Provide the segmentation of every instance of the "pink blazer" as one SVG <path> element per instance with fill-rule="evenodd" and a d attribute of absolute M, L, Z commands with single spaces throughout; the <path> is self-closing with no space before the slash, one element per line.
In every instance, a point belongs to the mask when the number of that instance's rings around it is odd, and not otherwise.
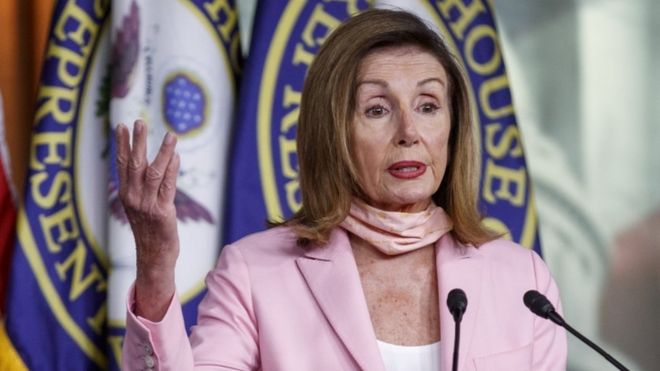
<path fill-rule="evenodd" d="M 155 323 L 137 317 L 131 312 L 133 293 L 129 293 L 127 331 L 123 346 L 123 365 L 125 370 L 159 369 L 164 370 L 278 370 L 291 371 L 384 370 L 353 254 L 345 231 L 338 228 L 332 232 L 328 245 L 305 250 L 295 245 L 296 236 L 287 228 L 275 228 L 245 238 L 223 249 L 216 268 L 206 278 L 208 293 L 200 305 L 198 323 L 187 338 L 179 302 L 174 298 L 163 320 Z M 478 248 L 460 245 L 448 233 L 436 245 L 440 309 L 442 370 L 451 370 L 454 324 L 446 305 L 447 292 L 456 287 L 464 289 L 468 299 L 468 306 L 462 322 L 459 360 L 460 370 L 566 370 L 566 333 L 549 321 L 536 317 L 524 306 L 522 297 L 529 288 L 546 294 L 556 307 L 560 306 L 558 289 L 545 264 L 534 252 L 503 240 L 492 241 Z"/>

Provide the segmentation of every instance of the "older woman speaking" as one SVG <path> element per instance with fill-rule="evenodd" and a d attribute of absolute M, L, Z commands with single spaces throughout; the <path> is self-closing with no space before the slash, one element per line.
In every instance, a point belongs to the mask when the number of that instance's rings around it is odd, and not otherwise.
<path fill-rule="evenodd" d="M 131 147 L 127 126 L 120 125 L 117 131 L 120 194 L 135 237 L 137 252 L 137 276 L 128 298 L 127 331 L 123 347 L 123 364 L 127 371 L 148 368 L 174 370 L 209 369 L 232 370 L 450 370 L 455 327 L 449 310 L 442 304 L 453 287 L 463 289 L 470 302 L 463 318 L 459 366 L 467 370 L 565 370 L 567 340 L 562 330 L 530 313 L 521 303 L 525 290 L 536 289 L 558 304 L 559 292 L 546 266 L 534 252 L 499 238 L 483 227 L 476 206 L 476 157 L 468 91 L 460 68 L 438 35 L 414 15 L 400 11 L 372 10 L 353 17 L 330 35 L 310 68 L 303 91 L 297 138 L 303 206 L 295 216 L 264 232 L 250 235 L 223 249 L 215 269 L 206 277 L 207 293 L 199 307 L 199 319 L 188 339 L 175 291 L 174 273 L 179 247 L 173 198 L 179 161 L 173 134 L 167 134 L 152 164 L 146 160 L 146 132 L 143 122 L 135 122 Z"/>

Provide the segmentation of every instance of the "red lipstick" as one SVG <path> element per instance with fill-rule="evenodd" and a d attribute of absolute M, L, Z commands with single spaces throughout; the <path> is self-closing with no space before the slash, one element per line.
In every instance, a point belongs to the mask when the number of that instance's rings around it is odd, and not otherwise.
<path fill-rule="evenodd" d="M 393 176 L 397 178 L 404 179 L 413 179 L 418 177 L 424 174 L 427 166 L 423 163 L 416 161 L 401 161 L 393 164 L 388 168 L 388 172 Z"/>

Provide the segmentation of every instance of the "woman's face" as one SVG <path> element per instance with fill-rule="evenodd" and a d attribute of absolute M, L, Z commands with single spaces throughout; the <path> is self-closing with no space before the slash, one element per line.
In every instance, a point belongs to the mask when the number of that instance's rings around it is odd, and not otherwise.
<path fill-rule="evenodd" d="M 356 97 L 356 106 L 352 126 L 353 141 L 351 145 L 360 183 L 370 205 L 385 210 L 414 212 L 423 210 L 430 204 L 432 196 L 440 186 L 447 164 L 450 119 L 448 91 L 448 80 L 445 70 L 432 54 L 413 46 L 380 48 L 366 56 L 359 67 Z"/>

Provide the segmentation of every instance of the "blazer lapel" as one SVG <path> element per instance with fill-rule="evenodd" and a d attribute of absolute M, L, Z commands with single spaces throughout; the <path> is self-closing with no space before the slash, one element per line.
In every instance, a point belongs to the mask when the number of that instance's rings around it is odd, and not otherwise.
<path fill-rule="evenodd" d="M 358 271 L 347 235 L 342 229 L 338 228 L 332 232 L 328 245 L 313 247 L 303 256 L 297 259 L 296 263 L 315 299 L 330 324 L 358 365 L 364 370 L 384 370 L 384 366 L 377 346 L 376 339 L 361 284 Z"/>
<path fill-rule="evenodd" d="M 462 319 L 460 331 L 459 366 L 460 370 L 466 366 L 468 352 L 470 348 L 475 331 L 477 315 L 480 308 L 479 303 L 481 295 L 482 277 L 482 262 L 476 248 L 458 245 L 450 234 L 446 234 L 436 244 L 436 262 L 438 274 L 438 281 L 441 335 L 441 357 L 443 370 L 451 370 L 453 356 L 455 329 L 455 325 L 446 303 L 448 292 L 455 288 L 461 288 L 466 294 L 468 305 Z"/>

